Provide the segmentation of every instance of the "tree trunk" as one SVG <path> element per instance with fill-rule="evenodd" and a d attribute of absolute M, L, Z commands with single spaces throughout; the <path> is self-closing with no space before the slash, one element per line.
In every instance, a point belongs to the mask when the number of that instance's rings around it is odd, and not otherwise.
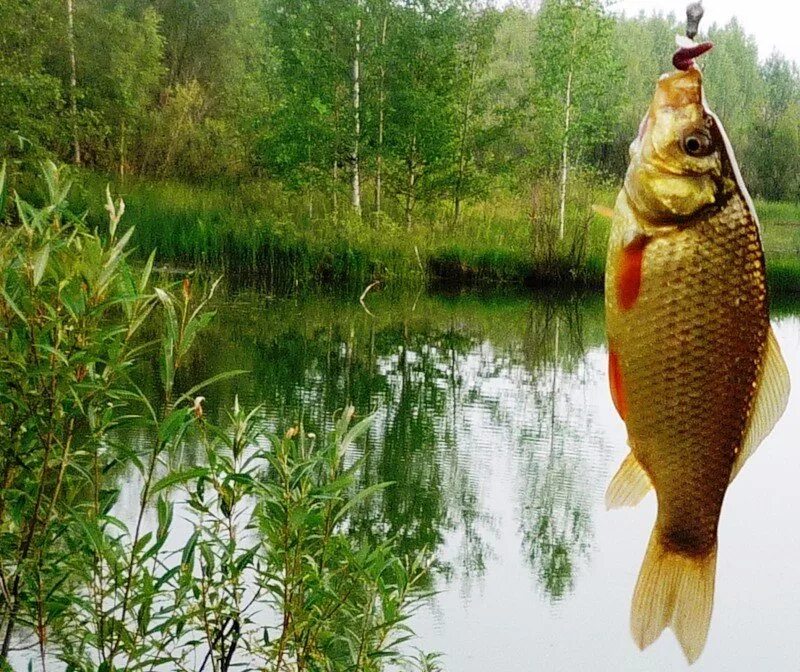
<path fill-rule="evenodd" d="M 453 224 L 457 225 L 460 219 L 461 204 L 463 187 L 466 170 L 467 156 L 467 144 L 471 111 L 471 104 L 476 78 L 478 48 L 474 43 L 472 54 L 470 60 L 470 79 L 463 111 L 459 143 L 459 157 L 458 172 L 454 192 L 454 213 Z"/>
<path fill-rule="evenodd" d="M 73 160 L 76 165 L 81 165 L 81 152 L 78 134 L 77 101 L 77 73 L 75 47 L 74 22 L 74 5 L 73 0 L 66 0 L 67 14 L 67 37 L 70 65 L 70 105 L 72 122 L 73 140 Z"/>
<path fill-rule="evenodd" d="M 388 15 L 385 15 L 383 19 L 380 44 L 381 48 L 380 63 L 378 126 L 378 139 L 375 188 L 375 208 L 376 218 L 380 218 L 382 203 L 382 179 L 383 157 L 384 129 L 385 101 L 385 50 L 388 19 Z"/>
<path fill-rule="evenodd" d="M 567 193 L 568 171 L 568 155 L 571 111 L 573 68 L 571 63 L 567 79 L 565 103 L 565 116 L 561 166 L 560 195 L 559 226 L 559 240 L 563 240 L 565 235 L 566 199 Z"/>
<path fill-rule="evenodd" d="M 415 165 L 416 145 L 416 135 L 412 139 L 411 149 L 407 163 L 407 184 L 406 193 L 405 216 L 406 229 L 410 231 L 412 224 L 412 214 L 414 206 L 414 199 L 416 179 Z"/>
<path fill-rule="evenodd" d="M 352 67 L 353 93 L 354 131 L 352 162 L 352 204 L 358 215 L 361 216 L 361 192 L 359 162 L 359 148 L 361 128 L 360 107 L 360 62 L 361 40 L 361 20 L 359 17 L 356 22 L 355 43 L 355 54 Z"/>
<path fill-rule="evenodd" d="M 119 170 L 120 180 L 124 182 L 125 176 L 126 148 L 126 125 L 124 121 L 122 121 L 120 127 L 120 151 Z"/>
<path fill-rule="evenodd" d="M 334 157 L 333 166 L 333 187 L 332 191 L 333 213 L 334 223 L 338 223 L 338 160 Z"/>

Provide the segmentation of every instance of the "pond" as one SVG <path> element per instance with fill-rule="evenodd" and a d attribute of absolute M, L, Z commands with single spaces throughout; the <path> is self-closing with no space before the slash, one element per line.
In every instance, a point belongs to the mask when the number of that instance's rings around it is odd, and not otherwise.
<path fill-rule="evenodd" d="M 352 402 L 360 414 L 377 413 L 365 447 L 364 485 L 388 480 L 395 484 L 353 519 L 353 528 L 365 534 L 396 536 L 404 552 L 431 549 L 437 561 L 436 596 L 412 619 L 421 649 L 442 652 L 444 667 L 452 672 L 556 670 L 662 670 L 687 668 L 671 631 L 644 653 L 637 650 L 628 632 L 630 599 L 656 511 L 652 493 L 637 509 L 607 512 L 602 501 L 607 482 L 627 452 L 624 427 L 613 408 L 607 386 L 602 299 L 517 296 L 369 296 L 370 316 L 357 301 L 318 296 L 279 300 L 255 293 L 238 293 L 223 300 L 214 324 L 187 366 L 193 382 L 230 368 L 249 370 L 243 377 L 218 384 L 207 392 L 209 413 L 222 416 L 237 394 L 244 407 L 263 403 L 265 424 L 281 430 L 302 416 L 307 431 L 323 432 L 335 411 Z M 796 513 L 800 508 L 798 433 L 800 426 L 793 397 L 788 412 L 729 490 L 721 522 L 715 610 L 707 647 L 694 670 L 794 669 L 800 656 L 796 626 L 800 619 L 800 540 Z M 780 305 L 774 312 L 774 324 L 797 389 L 800 385 L 800 306 Z"/>

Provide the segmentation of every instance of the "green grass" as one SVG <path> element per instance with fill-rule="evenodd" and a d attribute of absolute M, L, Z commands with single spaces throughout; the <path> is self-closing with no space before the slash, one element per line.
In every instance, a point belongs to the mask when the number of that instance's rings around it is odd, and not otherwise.
<path fill-rule="evenodd" d="M 131 181 L 111 188 L 124 197 L 127 207 L 125 220 L 136 227 L 134 243 L 143 254 L 157 248 L 159 261 L 175 268 L 205 267 L 224 270 L 229 282 L 256 285 L 275 291 L 322 285 L 356 289 L 377 280 L 393 286 L 453 285 L 460 286 L 602 287 L 608 221 L 598 215 L 590 220 L 585 256 L 576 266 L 564 244 L 547 257 L 536 252 L 532 239 L 529 198 L 500 189 L 464 206 L 462 220 L 455 226 L 448 203 L 418 207 L 411 231 L 398 222 L 403 218 L 391 210 L 377 223 L 371 214 L 356 219 L 348 209 L 345 194 L 340 197 L 340 215 L 334 216 L 330 200 L 315 196 L 311 214 L 307 198 L 264 181 L 234 186 L 198 186 L 172 181 Z M 778 293 L 800 293 L 800 204 L 758 201 L 771 288 Z M 77 181 L 84 186 L 78 199 L 99 223 L 105 214 L 99 209 L 107 178 L 86 173 Z M 614 187 L 594 191 L 595 201 L 608 205 L 614 201 Z M 571 227 L 579 216 L 576 212 L 567 212 Z"/>

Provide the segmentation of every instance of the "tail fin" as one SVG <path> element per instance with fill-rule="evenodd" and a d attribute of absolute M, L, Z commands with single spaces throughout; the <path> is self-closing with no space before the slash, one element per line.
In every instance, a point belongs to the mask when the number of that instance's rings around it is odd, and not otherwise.
<path fill-rule="evenodd" d="M 693 663 L 700 655 L 705 645 L 712 612 L 716 564 L 716 545 L 706 556 L 692 557 L 669 551 L 662 545 L 657 527 L 652 533 L 633 596 L 631 616 L 631 632 L 638 646 L 643 649 L 652 644 L 666 627 L 672 627 L 689 663 Z"/>

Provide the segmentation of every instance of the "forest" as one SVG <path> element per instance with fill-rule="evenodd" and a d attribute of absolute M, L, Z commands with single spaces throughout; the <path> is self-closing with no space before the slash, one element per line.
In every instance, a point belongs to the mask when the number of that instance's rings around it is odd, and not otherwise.
<path fill-rule="evenodd" d="M 350 270 L 328 268 L 326 273 L 350 278 L 360 248 L 368 250 L 357 283 L 381 275 L 408 276 L 414 269 L 441 266 L 446 276 L 464 267 L 524 267 L 532 257 L 542 267 L 562 259 L 570 267 L 602 266 L 604 235 L 585 213 L 592 200 L 609 203 L 627 164 L 627 147 L 650 100 L 656 77 L 669 69 L 675 34 L 684 30 L 681 17 L 657 14 L 629 17 L 613 14 L 602 0 L 545 0 L 535 8 L 457 0 L 137 0 L 5 0 L 0 8 L 0 92 L 0 154 L 21 172 L 47 156 L 81 166 L 100 188 L 112 176 L 117 190 L 125 195 L 142 249 L 158 247 L 162 257 L 197 263 L 220 258 L 237 267 L 243 257 L 293 258 L 326 241 L 309 265 L 317 269 L 333 248 L 348 247 Z M 766 201 L 795 201 L 799 198 L 800 76 L 794 63 L 777 53 L 760 55 L 754 38 L 735 19 L 726 25 L 709 24 L 707 36 L 716 46 L 704 63 L 709 100 L 727 127 L 751 192 Z M 775 249 L 789 252 L 794 232 L 781 231 Z M 395 258 L 404 258 L 406 267 L 392 270 Z M 258 273 L 270 264 L 251 262 Z"/>

